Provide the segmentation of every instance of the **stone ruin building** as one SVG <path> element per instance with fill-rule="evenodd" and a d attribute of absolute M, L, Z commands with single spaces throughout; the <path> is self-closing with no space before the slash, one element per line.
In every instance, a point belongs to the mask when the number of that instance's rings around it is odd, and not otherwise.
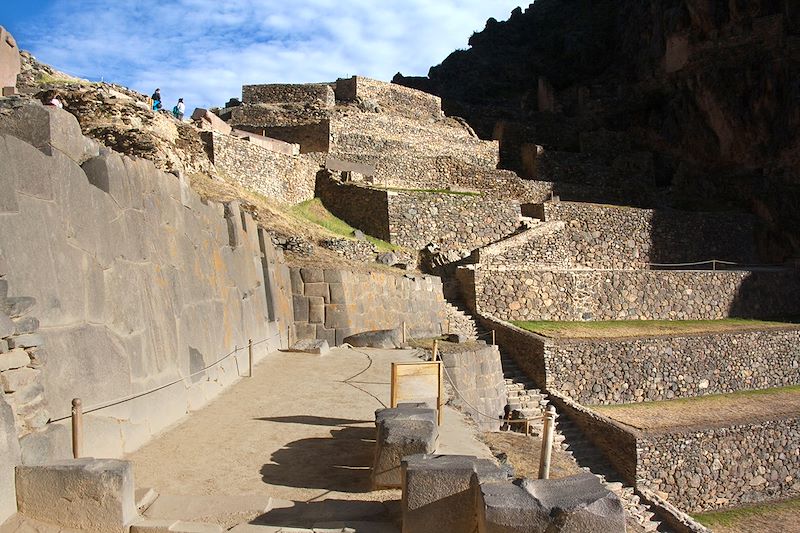
<path fill-rule="evenodd" d="M 214 360 L 255 340 L 254 361 L 268 361 L 276 350 L 329 348 L 359 342 L 360 335 L 389 332 L 389 344 L 439 336 L 451 400 L 480 430 L 497 431 L 501 424 L 484 416 L 507 406 L 529 421 L 532 438 L 540 438 L 547 406 L 557 409 L 555 449 L 566 453 L 585 473 L 553 480 L 514 480 L 494 460 L 438 453 L 437 406 L 409 405 L 377 412 L 372 487 L 401 489 L 400 522 L 385 531 L 708 531 L 693 515 L 800 496 L 800 419 L 793 403 L 800 380 L 800 325 L 769 320 L 800 315 L 800 277 L 793 262 L 775 262 L 762 217 L 742 209 L 705 211 L 661 205 L 654 153 L 636 145 L 628 133 L 578 121 L 550 122 L 573 95 L 540 78 L 534 99 L 540 123 L 524 124 L 470 106 L 470 123 L 444 112 L 441 97 L 409 87 L 356 76 L 329 83 L 244 85 L 241 99 L 215 110 L 197 109 L 191 116 L 206 164 L 226 180 L 286 207 L 318 198 L 324 208 L 363 234 L 388 242 L 395 251 L 383 255 L 369 242 L 347 237 L 324 245 L 363 267 L 301 259 L 241 200 L 214 201 L 197 193 L 182 172 L 166 173 L 151 160 L 113 151 L 82 131 L 81 116 L 20 100 L 0 114 L 0 197 L 0 520 L 35 520 L 84 531 L 223 531 L 220 525 L 151 519 L 135 490 L 129 461 L 119 460 L 238 382 L 236 359 Z M 546 334 L 529 323 L 638 324 L 647 320 L 676 325 L 703 320 L 701 329 L 622 335 Z M 91 405 L 152 390 L 157 392 L 86 415 L 83 447 L 98 459 L 72 459 L 69 405 L 74 396 Z M 687 40 L 670 37 L 664 67 L 671 74 L 688 63 Z M 0 74 L 19 72 L 1 52 Z M 230 531 L 282 531 L 243 523 Z M 589 93 L 574 94 L 585 109 L 594 109 Z M 752 391 L 763 391 L 757 412 L 752 412 Z M 434 81 L 404 79 L 403 84 L 421 86 Z M 450 93 L 447 111 L 458 105 Z M 4 44 L 14 40 L 0 28 Z M 702 402 L 712 394 L 720 405 Z"/>

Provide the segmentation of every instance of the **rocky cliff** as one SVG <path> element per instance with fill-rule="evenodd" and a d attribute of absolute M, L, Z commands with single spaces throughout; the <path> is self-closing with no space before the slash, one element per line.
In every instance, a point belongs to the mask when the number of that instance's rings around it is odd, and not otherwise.
<path fill-rule="evenodd" d="M 525 145 L 540 145 L 550 156 L 548 179 L 579 182 L 588 179 L 565 171 L 577 164 L 589 169 L 586 173 L 616 173 L 618 178 L 603 181 L 608 187 L 634 181 L 637 188 L 656 186 L 656 204 L 687 208 L 748 210 L 760 215 L 766 226 L 761 239 L 762 255 L 773 262 L 797 256 L 800 248 L 797 207 L 800 196 L 800 7 L 796 0 L 539 0 L 524 10 L 516 8 L 506 22 L 489 19 L 484 30 L 469 38 L 470 49 L 454 52 L 424 78 L 396 77 L 394 81 L 441 95 L 447 112 L 465 117 L 481 137 L 501 140 L 501 165 L 534 177 L 525 164 Z M 644 161 L 625 174 L 631 160 Z M 620 160 L 618 151 L 637 155 Z"/>

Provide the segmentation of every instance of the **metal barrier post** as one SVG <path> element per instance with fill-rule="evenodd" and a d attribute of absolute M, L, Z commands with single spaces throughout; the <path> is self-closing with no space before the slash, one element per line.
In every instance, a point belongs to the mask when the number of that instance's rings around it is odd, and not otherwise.
<path fill-rule="evenodd" d="M 83 423 L 82 418 L 83 414 L 82 409 L 82 402 L 80 398 L 73 398 L 72 403 L 71 415 L 72 421 L 72 439 L 73 457 L 77 459 L 82 456 L 83 433 Z"/>
<path fill-rule="evenodd" d="M 253 375 L 253 343 L 252 339 L 249 339 L 248 345 L 249 369 L 248 377 L 252 377 Z"/>
<path fill-rule="evenodd" d="M 549 473 L 551 462 L 552 451 L 554 432 L 554 425 L 556 413 L 554 406 L 550 405 L 547 408 L 543 416 L 543 424 L 542 447 L 540 456 L 539 479 L 549 479 Z"/>

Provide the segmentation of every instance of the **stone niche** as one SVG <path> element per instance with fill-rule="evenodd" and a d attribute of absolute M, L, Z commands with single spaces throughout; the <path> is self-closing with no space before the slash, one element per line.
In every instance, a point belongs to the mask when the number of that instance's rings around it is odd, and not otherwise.
<path fill-rule="evenodd" d="M 19 49 L 15 40 L 11 34 L 4 28 L 0 25 L 0 87 L 3 96 L 16 93 L 17 76 L 20 72 L 21 68 L 21 62 Z"/>

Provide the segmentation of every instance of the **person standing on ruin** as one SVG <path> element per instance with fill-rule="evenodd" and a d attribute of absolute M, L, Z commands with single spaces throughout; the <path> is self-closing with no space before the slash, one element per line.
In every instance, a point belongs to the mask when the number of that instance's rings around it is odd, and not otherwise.
<path fill-rule="evenodd" d="M 159 110 L 162 108 L 160 88 L 156 88 L 151 98 L 153 102 L 152 105 L 152 109 L 155 111 Z"/>
<path fill-rule="evenodd" d="M 173 114 L 178 120 L 182 121 L 184 117 L 185 111 L 185 105 L 183 101 L 183 98 L 179 98 L 178 102 L 173 109 Z"/>

